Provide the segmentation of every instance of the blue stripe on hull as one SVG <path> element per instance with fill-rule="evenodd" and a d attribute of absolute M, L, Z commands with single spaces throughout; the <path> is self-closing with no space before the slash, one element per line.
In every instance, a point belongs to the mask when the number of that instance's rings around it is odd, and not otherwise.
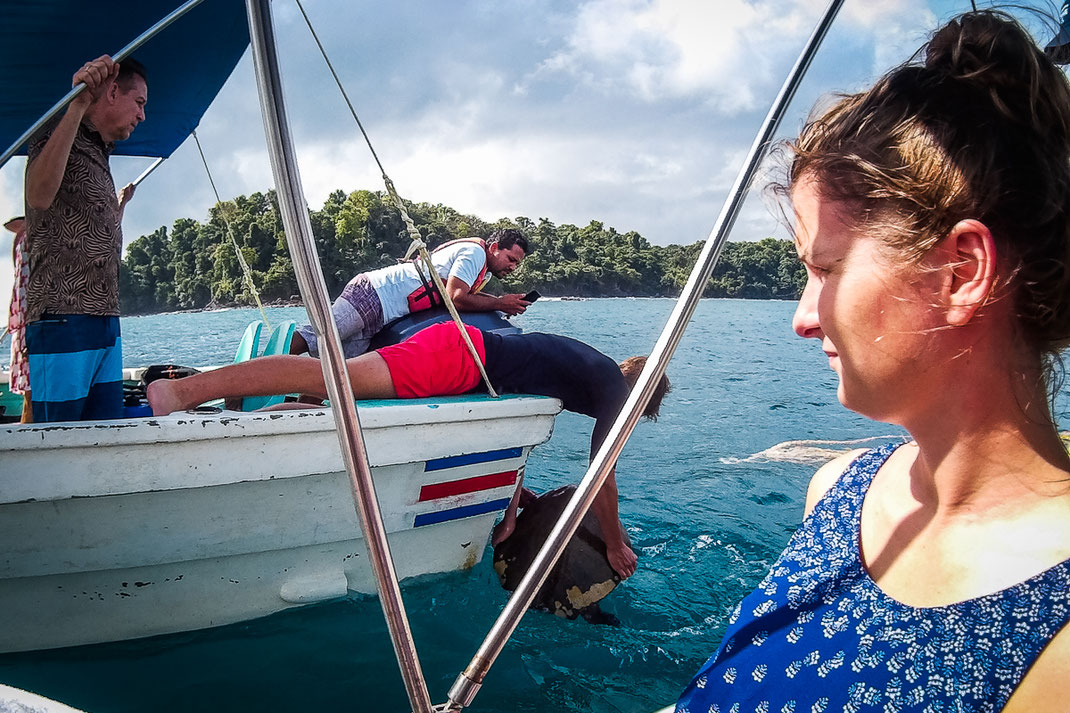
<path fill-rule="evenodd" d="M 434 512 L 420 514 L 415 517 L 414 527 L 434 524 L 452 520 L 475 516 L 491 512 L 504 510 L 509 504 L 510 498 L 502 499 L 465 506 Z"/>
<path fill-rule="evenodd" d="M 425 472 L 434 471 L 466 465 L 503 460 L 520 456 L 523 451 L 522 447 L 485 452 L 430 460 L 425 463 Z"/>

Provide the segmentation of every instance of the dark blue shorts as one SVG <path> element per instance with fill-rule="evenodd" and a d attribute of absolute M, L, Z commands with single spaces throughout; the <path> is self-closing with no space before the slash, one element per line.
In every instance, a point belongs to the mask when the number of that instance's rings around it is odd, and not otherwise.
<path fill-rule="evenodd" d="M 114 419 L 123 418 L 122 363 L 119 317 L 113 316 L 76 315 L 46 315 L 26 326 L 26 335 L 34 422 L 41 422 Z"/>

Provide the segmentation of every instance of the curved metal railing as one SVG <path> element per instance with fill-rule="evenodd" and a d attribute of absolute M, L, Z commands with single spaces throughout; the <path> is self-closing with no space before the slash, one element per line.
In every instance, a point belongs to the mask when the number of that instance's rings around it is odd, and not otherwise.
<path fill-rule="evenodd" d="M 320 341 L 320 358 L 326 387 L 336 424 L 342 453 L 377 584 L 379 595 L 407 693 L 413 710 L 419 713 L 431 713 L 431 704 L 404 607 L 371 474 L 341 343 L 332 315 L 301 184 L 282 91 L 269 0 L 247 0 L 254 64 L 272 167 L 288 245 L 304 303 L 312 325 Z"/>
<path fill-rule="evenodd" d="M 449 702 L 441 710 L 459 710 L 470 705 L 490 668 L 584 516 L 611 470 L 662 376 L 698 303 L 745 198 L 746 192 L 805 73 L 844 0 L 832 0 L 785 81 L 750 149 L 747 161 L 737 176 L 728 200 L 706 242 L 671 315 L 629 397 L 559 520 L 469 665 L 458 677 L 449 693 Z"/>

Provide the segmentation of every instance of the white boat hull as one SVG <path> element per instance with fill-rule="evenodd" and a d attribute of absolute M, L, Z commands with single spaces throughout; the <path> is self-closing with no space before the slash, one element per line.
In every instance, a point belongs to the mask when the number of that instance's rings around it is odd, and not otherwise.
<path fill-rule="evenodd" d="M 329 411 L 293 411 L 260 414 L 180 415 L 123 421 L 5 426 L 0 435 L 0 605 L 0 652 L 23 651 L 118 640 L 218 626 L 356 592 L 374 593 L 374 582 Z M 531 447 L 548 440 L 560 402 L 538 397 L 462 397 L 410 402 L 362 402 L 359 412 L 381 509 L 399 578 L 470 568 L 480 561 L 495 519 L 504 510 Z"/>

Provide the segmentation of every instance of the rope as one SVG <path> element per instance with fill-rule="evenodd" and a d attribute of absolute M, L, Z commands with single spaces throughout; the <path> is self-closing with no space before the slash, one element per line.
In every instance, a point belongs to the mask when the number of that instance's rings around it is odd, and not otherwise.
<path fill-rule="evenodd" d="M 370 138 L 358 116 L 323 46 L 318 37 L 300 0 L 295 0 L 300 11 L 346 103 L 381 173 L 387 192 L 393 203 L 400 213 L 411 241 L 404 258 L 408 259 L 415 253 L 419 253 L 419 259 L 427 269 L 466 345 L 472 356 L 491 397 L 498 398 L 486 372 L 485 368 L 452 300 L 445 288 L 441 278 L 433 266 L 427 246 L 406 209 L 392 181 L 387 174 L 371 142 Z"/>
<path fill-rule="evenodd" d="M 231 208 L 231 202 L 224 203 L 221 199 L 215 184 L 204 153 L 195 129 L 192 133 L 214 194 L 220 209 L 220 215 L 226 227 L 226 231 L 242 270 L 245 282 L 253 297 L 265 325 L 270 329 L 271 326 L 263 306 L 257 289 L 253 281 L 251 271 L 236 240 L 231 223 L 226 214 Z"/>

